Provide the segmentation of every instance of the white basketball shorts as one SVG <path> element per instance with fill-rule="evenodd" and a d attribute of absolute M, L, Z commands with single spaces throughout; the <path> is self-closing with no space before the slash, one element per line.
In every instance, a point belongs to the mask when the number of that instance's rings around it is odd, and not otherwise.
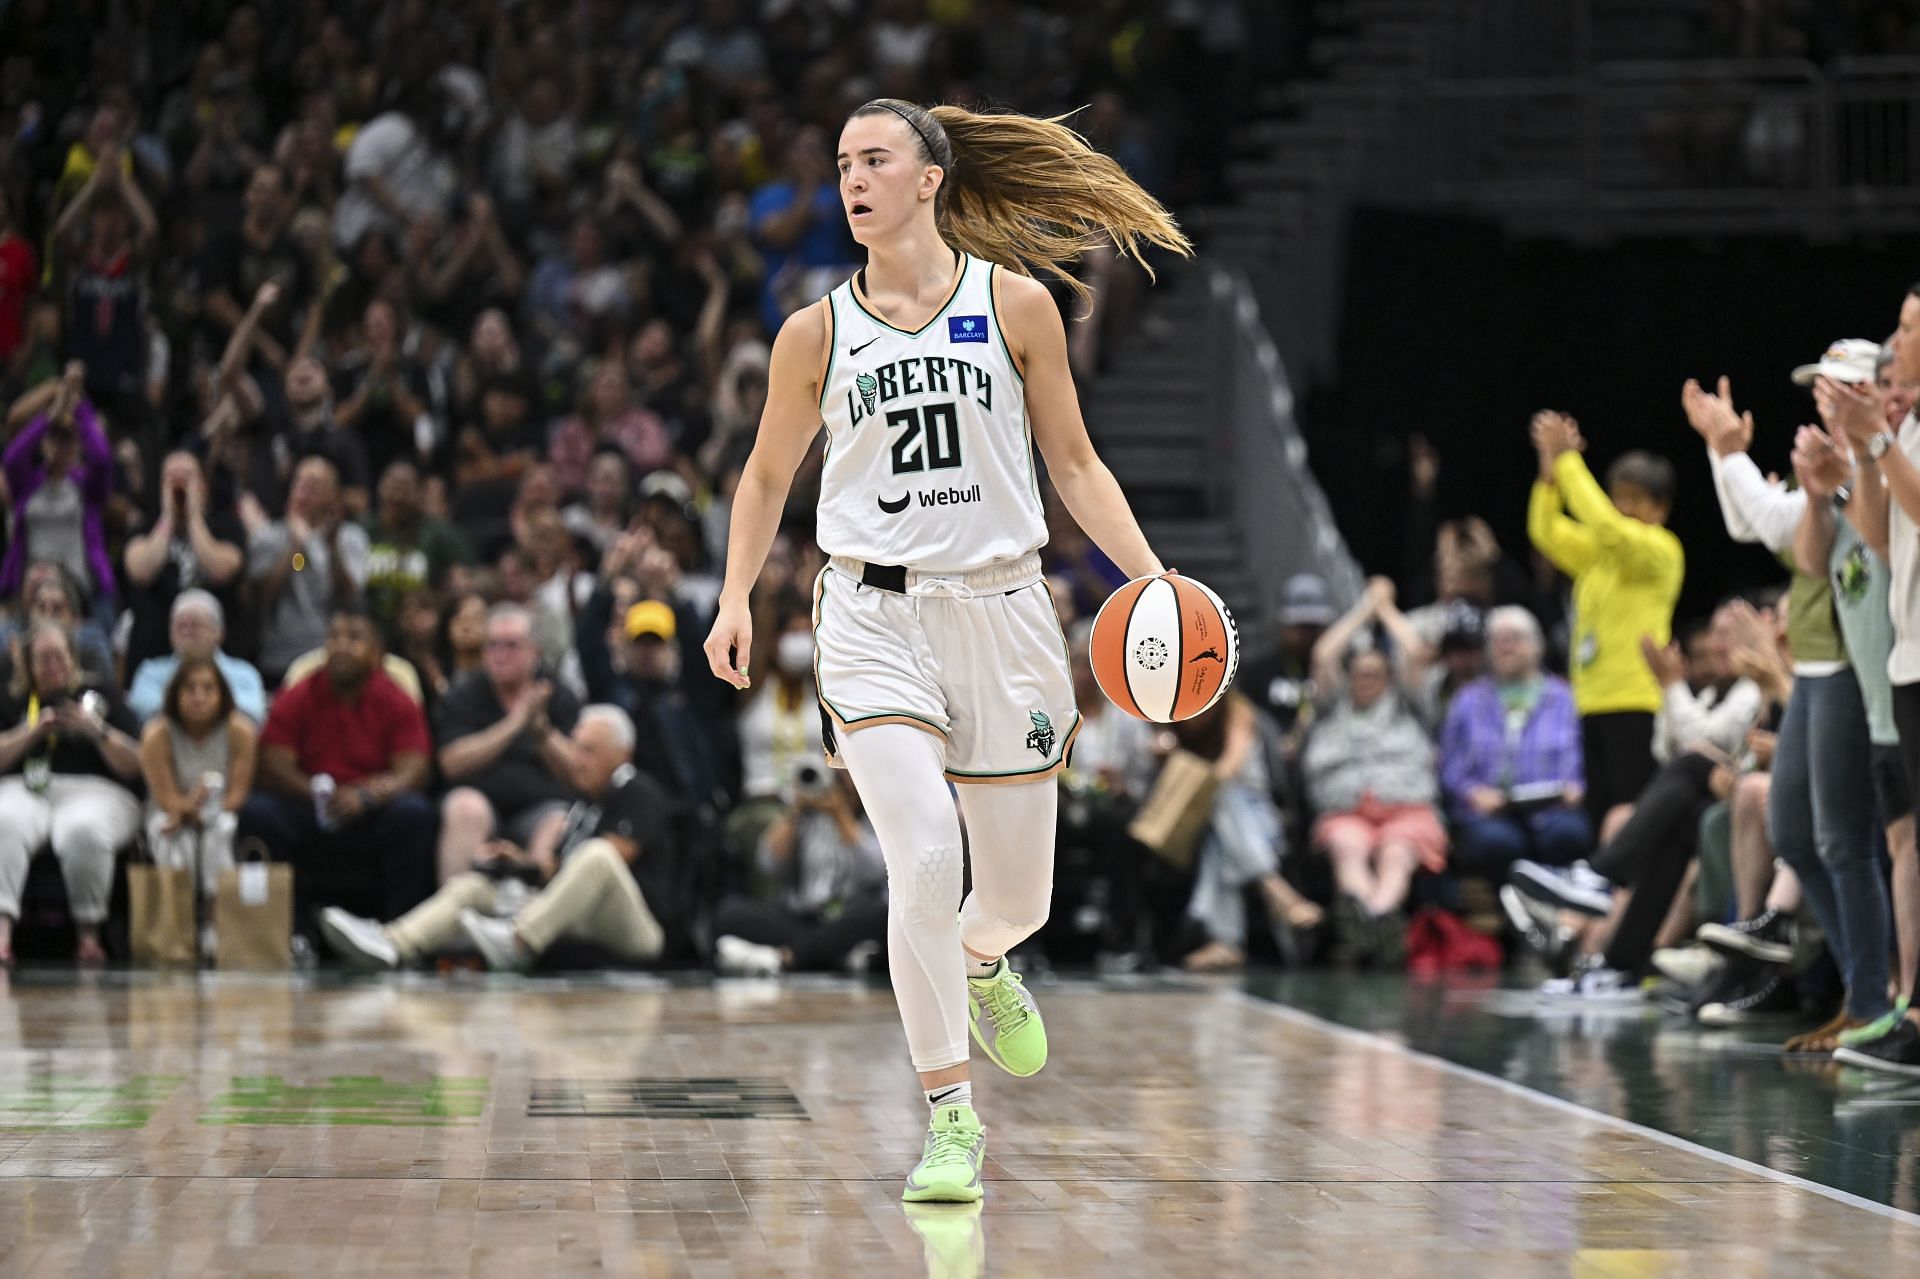
<path fill-rule="evenodd" d="M 908 574 L 906 594 L 862 583 L 862 564 L 835 556 L 815 583 L 816 686 L 828 725 L 828 760 L 839 768 L 832 737 L 881 724 L 905 724 L 936 734 L 945 741 L 946 778 L 959 784 L 1033 782 L 1062 770 L 1080 726 L 1063 633 L 1036 554 L 1015 562 L 961 574 Z"/>

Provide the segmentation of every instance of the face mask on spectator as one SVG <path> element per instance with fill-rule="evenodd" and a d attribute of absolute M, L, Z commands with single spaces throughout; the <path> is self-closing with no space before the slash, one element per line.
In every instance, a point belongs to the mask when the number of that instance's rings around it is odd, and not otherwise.
<path fill-rule="evenodd" d="M 776 648 L 775 660 L 780 671 L 790 676 L 798 676 L 807 672 L 812 661 L 814 650 L 813 635 L 809 632 L 789 632 L 780 636 Z"/>

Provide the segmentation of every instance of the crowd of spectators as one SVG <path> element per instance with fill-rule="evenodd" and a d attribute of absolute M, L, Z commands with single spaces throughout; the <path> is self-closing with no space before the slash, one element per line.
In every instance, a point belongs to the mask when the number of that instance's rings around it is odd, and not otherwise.
<path fill-rule="evenodd" d="M 98 963 L 112 943 L 116 869 L 137 845 L 160 864 L 199 866 L 214 959 L 213 894 L 222 870 L 259 854 L 294 867 L 296 940 L 374 967 L 467 948 L 503 966 L 555 961 L 578 942 L 616 963 L 727 957 L 753 970 L 871 963 L 877 885 L 871 833 L 851 792 L 823 772 L 810 666 L 816 448 L 756 591 L 756 689 L 736 699 L 698 660 L 717 596 L 732 491 L 765 401 L 771 333 L 858 264 L 833 186 L 832 145 L 850 109 L 878 95 L 1079 115 L 1085 134 L 1176 207 L 1214 192 L 1224 152 L 1218 120 L 1260 72 L 1240 0 L 1181 6 L 1112 0 L 1091 23 L 1018 0 L 712 0 L 651 6 L 541 0 L 20 1 L 0 6 L 0 410 L 4 410 L 0 795 L 0 964 L 13 962 L 16 923 L 67 919 L 80 960 Z M 1087 262 L 1096 308 L 1073 332 L 1076 373 L 1096 371 L 1134 283 L 1110 260 Z M 1112 569 L 1056 511 L 1055 583 L 1084 612 L 1114 585 Z"/>

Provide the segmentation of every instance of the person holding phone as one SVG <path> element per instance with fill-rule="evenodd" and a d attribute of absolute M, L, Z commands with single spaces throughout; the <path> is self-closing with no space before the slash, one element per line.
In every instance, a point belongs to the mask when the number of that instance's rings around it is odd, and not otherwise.
<path fill-rule="evenodd" d="M 138 723 L 110 683 L 90 684 L 80 670 L 69 633 L 58 625 L 41 621 L 30 628 L 25 641 L 26 660 L 12 686 L 0 694 L 0 722 L 13 726 L 0 734 L 0 966 L 12 965 L 12 926 L 18 917 L 30 858 L 48 842 L 59 861 L 78 938 L 76 958 L 82 964 L 102 964 L 107 958 L 99 932 L 108 912 L 116 851 L 135 837 L 142 811 L 129 785 L 139 779 Z"/>

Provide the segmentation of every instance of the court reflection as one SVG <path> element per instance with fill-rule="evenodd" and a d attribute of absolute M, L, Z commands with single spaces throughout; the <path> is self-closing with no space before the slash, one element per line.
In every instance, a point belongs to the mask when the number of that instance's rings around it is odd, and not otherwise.
<path fill-rule="evenodd" d="M 977 1279 L 986 1273 L 986 1251 L 984 1217 L 981 1203 L 969 1204 L 902 1204 L 906 1218 L 923 1242 L 926 1279 Z"/>
<path fill-rule="evenodd" d="M 1384 1034 L 1416 1050 L 1783 1172 L 1910 1212 L 1920 1212 L 1920 1084 L 1840 1066 L 1825 1058 L 1782 1056 L 1778 1046 L 1796 1026 L 1790 1021 L 1711 1031 L 1645 1004 L 1601 1006 L 1542 1002 L 1532 990 L 1502 985 L 1487 975 L 1426 981 L 1357 974 L 1297 973 L 1249 976 L 1248 991 L 1348 1027 Z"/>

